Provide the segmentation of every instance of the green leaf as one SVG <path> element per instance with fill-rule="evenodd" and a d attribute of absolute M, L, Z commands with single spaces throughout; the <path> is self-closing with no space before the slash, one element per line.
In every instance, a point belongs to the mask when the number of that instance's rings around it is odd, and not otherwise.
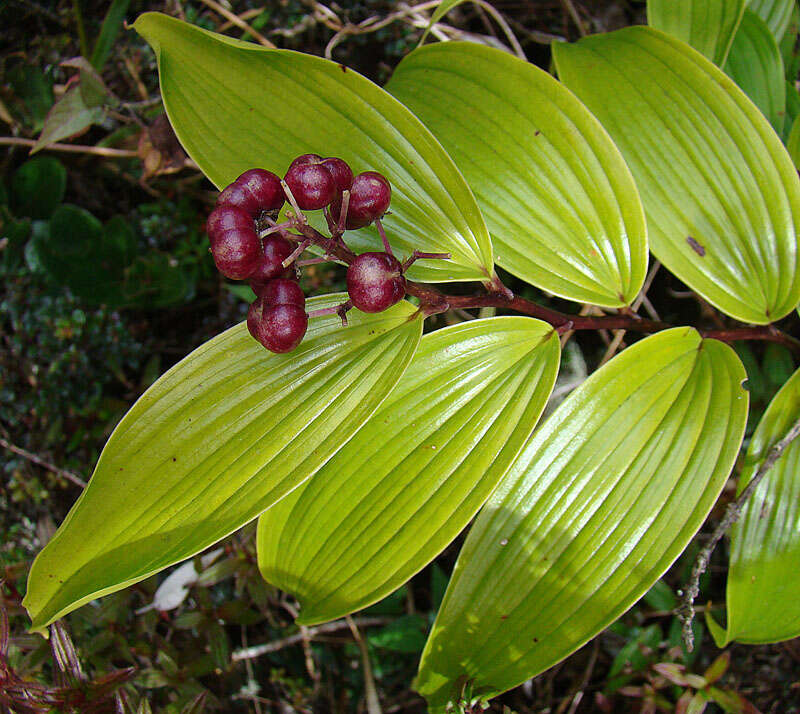
<path fill-rule="evenodd" d="M 486 227 L 469 187 L 441 145 L 409 110 L 375 84 L 341 64 L 287 50 L 272 50 L 217 35 L 157 13 L 146 13 L 138 18 L 134 26 L 153 47 L 158 58 L 162 94 L 169 119 L 184 148 L 214 184 L 222 188 L 247 169 L 258 166 L 283 174 L 293 157 L 310 151 L 343 157 L 357 173 L 372 168 L 386 175 L 393 187 L 391 213 L 384 222 L 392 244 L 402 253 L 418 250 L 451 253 L 453 259 L 420 261 L 408 272 L 412 278 L 432 281 L 489 280 L 493 274 L 492 248 Z M 359 252 L 381 245 L 373 229 L 348 233 L 348 244 Z"/>
<path fill-rule="evenodd" d="M 749 0 L 748 4 L 748 8 L 756 14 L 766 23 L 776 40 L 780 40 L 783 36 L 790 21 L 796 0 Z"/>
<path fill-rule="evenodd" d="M 345 329 L 336 315 L 311 319 L 307 336 L 296 351 L 282 355 L 270 354 L 250 337 L 243 322 L 204 344 L 160 378 L 123 418 L 106 444 L 89 485 L 32 567 L 25 602 L 36 631 L 90 600 L 118 590 L 193 555 L 253 519 L 311 475 L 347 441 L 389 393 L 403 373 L 419 342 L 422 320 L 417 310 L 406 301 L 377 316 L 355 313 Z M 340 303 L 342 294 L 308 300 L 309 311 Z"/>
<path fill-rule="evenodd" d="M 86 105 L 79 86 L 73 86 L 57 101 L 45 118 L 42 130 L 35 144 L 31 149 L 32 154 L 50 145 L 63 139 L 77 135 L 87 130 L 92 124 L 99 123 L 105 115 L 104 110 L 101 106 L 90 107 Z"/>
<path fill-rule="evenodd" d="M 587 104 L 615 140 L 633 173 L 644 204 L 651 250 L 674 274 L 723 312 L 741 321 L 765 325 L 786 315 L 800 300 L 797 235 L 800 225 L 800 182 L 786 150 L 758 109 L 720 69 L 683 43 L 651 28 L 632 27 L 607 34 L 590 36 L 574 44 L 555 44 L 554 55 L 561 79 Z"/>
<path fill-rule="evenodd" d="M 731 558 L 727 588 L 727 631 L 717 625 L 711 628 L 719 647 L 733 641 L 754 644 L 772 643 L 800 636 L 800 580 L 796 577 L 800 560 L 800 440 L 794 440 L 767 473 L 743 508 L 741 518 L 731 529 Z M 776 395 L 765 412 L 750 442 L 739 482 L 740 493 L 753 477 L 774 445 L 785 436 L 800 415 L 800 370 L 798 370 Z"/>
<path fill-rule="evenodd" d="M 746 6 L 746 0 L 647 0 L 647 23 L 652 27 L 667 33 L 689 44 L 717 65 L 722 66 L 726 59 Z"/>
<path fill-rule="evenodd" d="M 800 171 L 800 115 L 794 121 L 786 143 L 787 150 L 796 168 Z"/>
<path fill-rule="evenodd" d="M 620 154 L 600 124 L 572 94 L 546 72 L 503 52 L 473 43 L 437 43 L 414 51 L 400 63 L 386 89 L 407 105 L 432 130 L 456 162 L 473 189 L 492 236 L 498 264 L 524 280 L 557 295 L 580 302 L 619 308 L 631 302 L 641 287 L 646 270 L 647 242 L 644 214 L 633 179 Z"/>
<path fill-rule="evenodd" d="M 434 25 L 438 22 L 455 7 L 467 1 L 468 0 L 442 0 L 437 6 L 431 17 L 430 21 L 420 40 L 419 45 L 423 45 Z"/>
<path fill-rule="evenodd" d="M 800 69 L 800 53 L 797 49 L 797 38 L 800 31 L 800 7 L 798 7 L 797 2 L 793 2 L 790 20 L 783 35 L 779 41 L 779 45 L 784 65 L 785 77 L 794 87 L 793 83 L 797 80 L 798 72 Z"/>
<path fill-rule="evenodd" d="M 24 64 L 18 64 L 6 73 L 7 80 L 11 85 L 16 96 L 20 99 L 22 104 L 19 109 L 35 132 L 40 130 L 48 113 L 52 108 L 54 100 L 52 83 L 52 78 L 44 74 L 38 67 Z"/>
<path fill-rule="evenodd" d="M 16 215 L 39 219 L 49 218 L 64 198 L 67 178 L 66 169 L 60 161 L 52 157 L 40 156 L 27 161 L 15 172 L 11 182 L 11 207 Z"/>
<path fill-rule="evenodd" d="M 751 99 L 769 121 L 777 133 L 781 135 L 784 123 L 786 104 L 786 92 L 783 62 L 778 45 L 763 20 L 750 10 L 746 10 L 731 47 L 727 62 L 724 67 L 725 71 Z"/>
<path fill-rule="evenodd" d="M 791 132 L 791 130 L 797 117 L 800 116 L 800 94 L 792 82 L 785 82 L 785 113 L 782 137 L 786 143 Z"/>
<path fill-rule="evenodd" d="M 422 616 L 412 614 L 401 617 L 382 629 L 368 634 L 367 639 L 370 644 L 376 647 L 398 652 L 411 653 L 420 653 L 425 645 L 428 623 Z"/>
<path fill-rule="evenodd" d="M 90 59 L 91 63 L 97 70 L 101 71 L 111 53 L 114 42 L 123 24 L 130 0 L 112 0 L 107 11 Z"/>
<path fill-rule="evenodd" d="M 382 599 L 420 570 L 454 539 L 480 508 L 530 436 L 555 382 L 559 358 L 559 339 L 550 325 L 521 316 L 470 321 L 425 335 L 408 370 L 393 393 L 349 443 L 309 481 L 261 516 L 258 532 L 259 568 L 267 581 L 295 595 L 302 604 L 298 623 L 311 624 L 335 619 Z"/>
<path fill-rule="evenodd" d="M 458 682 L 472 682 L 473 690 L 489 698 L 522 682 L 561 660 L 619 617 L 651 587 L 684 549 L 713 505 L 735 461 L 746 423 L 748 397 L 740 385 L 746 374 L 734 351 L 719 341 L 703 340 L 691 328 L 675 328 L 644 339 L 605 365 L 573 392 L 540 428 L 482 510 L 465 543 L 423 656 L 415 688 L 428 699 L 432 712 L 443 711 Z"/>

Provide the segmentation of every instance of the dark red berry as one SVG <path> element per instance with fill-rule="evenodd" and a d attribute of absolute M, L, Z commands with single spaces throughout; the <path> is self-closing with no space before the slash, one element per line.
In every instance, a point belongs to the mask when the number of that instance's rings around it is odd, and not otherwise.
<path fill-rule="evenodd" d="M 218 270 L 226 277 L 236 280 L 246 279 L 256 270 L 260 259 L 260 242 L 255 232 L 252 228 L 248 231 L 240 231 L 232 230 L 224 233 L 212 243 L 211 252 Z"/>
<path fill-rule="evenodd" d="M 251 169 L 242 174 L 222 191 L 217 200 L 217 205 L 233 205 L 241 208 L 253 217 L 257 217 L 262 210 L 271 211 L 278 209 L 283 205 L 285 199 L 279 176 L 273 173 L 262 169 Z"/>
<path fill-rule="evenodd" d="M 271 235 L 264 239 L 259 261 L 253 273 L 249 276 L 251 286 L 258 295 L 267 282 L 275 278 L 287 276 L 288 272 L 293 270 L 292 265 L 285 269 L 282 263 L 294 250 L 292 243 L 286 239 L 276 235 Z"/>
<path fill-rule="evenodd" d="M 308 316 L 302 307 L 292 304 L 269 305 L 263 297 L 257 299 L 250 307 L 247 320 L 248 329 L 251 335 L 268 350 L 277 353 L 289 352 L 298 346 L 306 332 L 308 324 Z"/>
<path fill-rule="evenodd" d="M 406 281 L 402 273 L 402 266 L 396 258 L 384 252 L 367 252 L 356 257 L 347 270 L 346 281 L 350 299 L 355 307 L 363 312 L 370 313 L 380 312 L 399 302 L 405 295 Z"/>
<path fill-rule="evenodd" d="M 388 209 L 391 199 L 391 187 L 387 179 L 377 172 L 368 171 L 355 176 L 350 191 L 350 196 L 346 220 L 346 228 L 350 230 L 361 228 L 382 217 Z M 331 210 L 334 220 L 338 220 L 341 200 L 338 196 L 336 202 L 332 205 Z"/>
<path fill-rule="evenodd" d="M 340 192 L 351 188 L 354 176 L 350 166 L 342 159 L 335 157 L 329 157 L 322 160 L 321 165 L 327 168 L 333 177 L 336 184 L 337 191 Z"/>
<path fill-rule="evenodd" d="M 294 165 L 287 172 L 285 179 L 299 207 L 304 210 L 313 210 L 320 209 L 330 204 L 336 195 L 336 183 L 329 170 L 320 164 L 307 163 Z"/>
<path fill-rule="evenodd" d="M 263 291 L 259 295 L 265 302 L 268 306 L 283 305 L 295 305 L 302 308 L 305 308 L 305 296 L 299 285 L 295 281 L 284 279 L 275 279 L 268 282 L 265 286 Z"/>
<path fill-rule="evenodd" d="M 307 153 L 299 156 L 293 160 L 289 167 L 290 169 L 297 165 L 308 164 L 316 164 L 321 163 L 322 157 L 319 155 L 311 153 Z"/>
<path fill-rule="evenodd" d="M 222 235 L 227 232 L 232 230 L 237 231 L 254 231 L 254 223 L 252 218 L 249 214 L 239 207 L 227 205 L 222 205 L 214 209 L 209 216 L 206 223 L 206 231 L 212 245 L 219 240 Z"/>

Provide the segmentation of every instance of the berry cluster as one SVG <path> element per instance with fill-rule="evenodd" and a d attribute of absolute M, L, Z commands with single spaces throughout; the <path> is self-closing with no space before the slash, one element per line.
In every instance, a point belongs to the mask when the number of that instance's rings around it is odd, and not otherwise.
<path fill-rule="evenodd" d="M 293 160 L 282 181 L 275 173 L 262 169 L 249 169 L 221 192 L 206 225 L 215 264 L 223 275 L 234 280 L 247 280 L 257 296 L 248 313 L 247 324 L 251 335 L 270 351 L 280 353 L 291 351 L 298 346 L 307 330 L 309 315 L 338 313 L 346 325 L 346 312 L 353 306 L 364 312 L 380 312 L 400 301 L 406 294 L 405 270 L 418 258 L 449 258 L 448 254 L 425 254 L 415 251 L 411 257 L 402 263 L 393 255 L 380 220 L 389 208 L 392 188 L 386 178 L 376 171 L 367 171 L 354 176 L 350 166 L 340 158 L 305 154 Z M 335 308 L 306 313 L 304 295 L 298 284 L 299 267 L 332 258 L 349 264 L 346 278 L 349 300 Z M 369 252 L 356 256 L 349 251 L 342 237 L 343 232 L 364 227 L 374 222 L 384 242 L 385 252 Z M 309 226 L 303 211 L 323 210 L 332 237 L 327 238 Z M 299 256 L 313 243 L 326 249 L 326 257 L 297 262 Z M 288 200 L 287 221 L 277 223 L 279 211 Z"/>

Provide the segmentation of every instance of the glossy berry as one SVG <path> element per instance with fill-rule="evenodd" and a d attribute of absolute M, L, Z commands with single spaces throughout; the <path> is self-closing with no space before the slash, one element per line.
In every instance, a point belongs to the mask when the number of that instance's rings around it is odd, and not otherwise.
<path fill-rule="evenodd" d="M 299 156 L 293 160 L 289 167 L 290 169 L 297 165 L 308 164 L 317 164 L 322 162 L 323 158 L 319 155 L 311 153 L 307 153 Z"/>
<path fill-rule="evenodd" d="M 385 214 L 389 207 L 391 199 L 391 187 L 387 179 L 377 172 L 368 171 L 355 176 L 350 191 L 350 196 L 346 220 L 346 228 L 351 230 L 361 228 L 368 225 Z M 337 201 L 332 207 L 333 219 L 338 220 L 341 201 L 337 197 Z"/>
<path fill-rule="evenodd" d="M 260 258 L 256 267 L 250 276 L 250 285 L 259 296 L 267 282 L 275 278 L 283 278 L 291 276 L 294 272 L 293 267 L 284 268 L 282 264 L 294 250 L 292 243 L 286 239 L 276 235 L 271 235 L 263 240 L 263 247 L 260 252 Z"/>
<path fill-rule="evenodd" d="M 294 305 L 304 309 L 305 306 L 305 296 L 303 291 L 297 283 L 291 280 L 283 279 L 275 279 L 269 281 L 259 295 L 265 302 L 268 306 L 283 305 Z"/>
<path fill-rule="evenodd" d="M 211 244 L 211 252 L 218 270 L 226 277 L 237 280 L 247 278 L 256 270 L 261 256 L 261 244 L 255 229 L 252 218 L 239 207 L 224 205 L 215 209 L 208 218 L 206 228 Z"/>
<path fill-rule="evenodd" d="M 229 205 L 241 208 L 253 218 L 257 217 L 263 210 L 272 211 L 278 209 L 283 205 L 285 199 L 279 176 L 273 173 L 262 169 L 251 169 L 242 174 L 222 191 L 217 200 L 217 206 Z"/>
<path fill-rule="evenodd" d="M 335 197 L 337 192 L 335 180 L 329 170 L 321 164 L 305 163 L 293 165 L 287 172 L 285 179 L 299 207 L 304 210 L 313 210 L 320 209 L 330 204 Z"/>
<path fill-rule="evenodd" d="M 349 297 L 355 307 L 363 312 L 370 313 L 380 312 L 399 302 L 405 295 L 406 281 L 402 273 L 402 266 L 396 258 L 384 252 L 368 252 L 360 255 L 352 262 L 347 271 L 346 280 Z"/>
<path fill-rule="evenodd" d="M 354 177 L 352 170 L 348 164 L 342 159 L 335 157 L 329 157 L 324 159 L 320 162 L 332 175 L 336 184 L 336 188 L 339 193 L 345 190 L 349 190 L 352 185 Z"/>
<path fill-rule="evenodd" d="M 306 332 L 308 324 L 308 316 L 302 307 L 292 304 L 269 305 L 264 298 L 260 296 L 250 307 L 247 319 L 248 330 L 253 337 L 267 349 L 276 353 L 284 353 L 295 349 L 301 342 Z"/>

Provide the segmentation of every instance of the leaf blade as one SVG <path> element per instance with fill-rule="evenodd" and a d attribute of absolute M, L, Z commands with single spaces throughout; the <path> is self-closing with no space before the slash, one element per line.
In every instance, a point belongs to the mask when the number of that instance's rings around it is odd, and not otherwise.
<path fill-rule="evenodd" d="M 471 43 L 437 43 L 414 51 L 399 64 L 386 88 L 416 113 L 444 145 L 472 186 L 497 250 L 496 262 L 522 279 L 567 299 L 618 308 L 631 302 L 643 284 L 647 257 L 646 227 L 637 189 L 621 156 L 602 127 L 578 100 L 546 72 L 503 52 Z"/>
<path fill-rule="evenodd" d="M 387 176 L 393 187 L 392 210 L 384 222 L 392 244 L 403 251 L 451 252 L 452 261 L 421 260 L 408 271 L 412 278 L 429 281 L 490 280 L 493 274 L 492 246 L 483 219 L 466 182 L 442 147 L 416 117 L 390 95 L 357 73 L 333 62 L 288 50 L 271 50 L 211 33 L 157 13 L 144 13 L 134 25 L 156 51 L 163 97 L 169 119 L 183 146 L 213 183 L 221 188 L 254 164 L 282 174 L 295 156 L 311 151 L 344 157 L 356 172 L 374 168 Z M 373 230 L 351 231 L 348 241 L 358 251 L 373 250 L 381 243 Z"/>
<path fill-rule="evenodd" d="M 741 517 L 731 530 L 731 556 L 726 594 L 728 622 L 724 643 L 735 641 L 751 644 L 763 644 L 787 640 L 800 635 L 800 586 L 795 576 L 800 552 L 800 443 L 796 440 L 790 444 L 765 476 L 743 508 Z M 793 374 L 768 406 L 750 442 L 739 482 L 739 493 L 753 477 L 775 443 L 783 438 L 800 415 L 800 370 Z"/>
<path fill-rule="evenodd" d="M 648 0 L 647 5 L 648 25 L 680 39 L 693 47 L 717 65 L 723 66 L 747 4 L 746 0 Z"/>
<path fill-rule="evenodd" d="M 554 46 L 554 55 L 562 80 L 589 106 L 610 133 L 630 167 L 639 188 L 647 218 L 651 251 L 676 275 L 720 310 L 742 321 L 765 325 L 790 312 L 800 299 L 797 240 L 800 229 L 800 183 L 786 151 L 763 116 L 723 72 L 688 46 L 651 28 L 632 27 L 604 35 L 595 35 L 571 45 Z"/>
<path fill-rule="evenodd" d="M 307 337 L 295 352 L 285 355 L 270 355 L 248 335 L 244 322 L 210 340 L 161 377 L 136 403 L 111 435 L 88 486 L 52 540 L 38 556 L 31 571 L 25 603 L 36 630 L 87 601 L 119 589 L 198 552 L 248 522 L 312 474 L 349 438 L 387 395 L 402 374 L 419 342 L 422 319 L 411 305 L 403 301 L 379 317 L 356 313 L 344 334 L 336 316 L 312 319 Z M 340 294 L 308 301 L 310 309 L 338 304 Z"/>
<path fill-rule="evenodd" d="M 475 692 L 489 698 L 553 665 L 609 624 L 647 591 L 682 550 L 711 508 L 734 462 L 746 421 L 748 397 L 740 385 L 746 373 L 730 348 L 685 328 L 676 328 L 643 340 L 616 357 L 577 389 L 536 433 L 482 511 L 467 538 L 422 659 L 416 689 L 427 698 L 433 712 L 443 710 L 457 682 L 471 681 Z M 707 424 L 709 413 L 727 415 L 723 421 Z"/>
<path fill-rule="evenodd" d="M 258 534 L 259 568 L 267 581 L 292 593 L 301 601 L 300 624 L 310 624 L 335 619 L 382 599 L 432 560 L 471 519 L 513 461 L 534 428 L 555 382 L 560 350 L 558 336 L 548 324 L 526 318 L 506 317 L 472 321 L 425 335 L 411 365 L 393 393 L 347 445 L 308 482 L 260 516 Z"/>

